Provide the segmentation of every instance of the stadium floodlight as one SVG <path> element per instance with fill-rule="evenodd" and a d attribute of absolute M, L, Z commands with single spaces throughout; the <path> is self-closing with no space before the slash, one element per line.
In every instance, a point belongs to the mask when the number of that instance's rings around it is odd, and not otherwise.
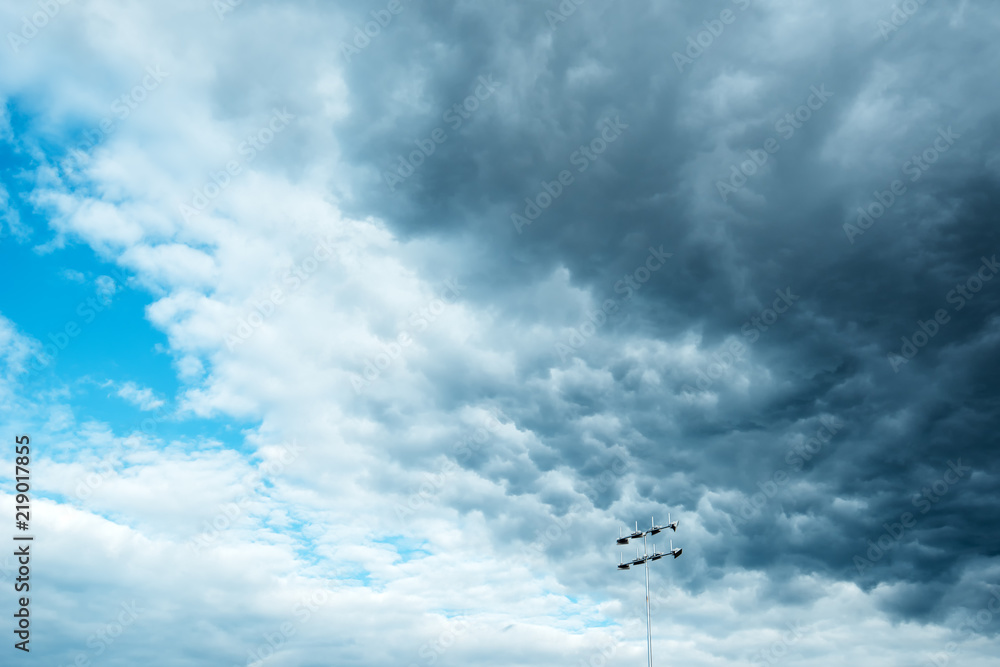
<path fill-rule="evenodd" d="M 648 666 L 652 667 L 650 612 L 649 577 L 648 573 L 649 562 L 658 560 L 668 555 L 672 555 L 675 560 L 682 554 L 682 548 L 673 548 L 671 539 L 669 552 L 657 552 L 654 543 L 651 555 L 647 549 L 647 536 L 654 535 L 668 528 L 676 532 L 679 521 L 671 521 L 668 513 L 668 523 L 663 526 L 657 526 L 651 516 L 651 529 L 641 532 L 636 521 L 636 530 L 627 536 L 622 536 L 620 527 L 616 544 L 621 545 L 628 544 L 629 540 L 643 538 L 643 555 L 639 556 L 637 547 L 637 554 L 636 559 L 625 563 L 621 554 L 620 562 L 616 568 L 620 570 L 629 570 L 632 565 L 645 565 L 647 628 L 647 648 Z"/>

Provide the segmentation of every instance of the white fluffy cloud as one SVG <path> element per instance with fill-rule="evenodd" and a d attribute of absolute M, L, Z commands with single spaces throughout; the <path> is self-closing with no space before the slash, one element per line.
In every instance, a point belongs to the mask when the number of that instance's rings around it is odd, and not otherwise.
<path fill-rule="evenodd" d="M 117 395 L 145 411 L 156 409 L 164 405 L 164 401 L 156 397 L 152 389 L 145 387 L 140 387 L 132 382 L 126 382 L 118 388 Z"/>

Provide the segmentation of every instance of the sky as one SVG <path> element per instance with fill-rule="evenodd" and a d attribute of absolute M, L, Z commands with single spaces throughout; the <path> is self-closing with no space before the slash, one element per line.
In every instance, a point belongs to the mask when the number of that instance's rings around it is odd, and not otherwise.
<path fill-rule="evenodd" d="M 999 7 L 990 0 L 876 2 L 543 0 L 487 1 L 9 0 L 0 5 L 0 451 L 2 664 L 134 666 L 633 666 L 647 661 L 644 572 L 615 568 L 637 545 L 615 546 L 620 531 L 679 521 L 647 546 L 684 553 L 649 565 L 653 661 L 689 665 L 995 665 L 1000 648 L 1000 384 L 1000 156 Z M 30 653 L 15 648 L 15 577 L 16 438 L 30 437 Z"/>

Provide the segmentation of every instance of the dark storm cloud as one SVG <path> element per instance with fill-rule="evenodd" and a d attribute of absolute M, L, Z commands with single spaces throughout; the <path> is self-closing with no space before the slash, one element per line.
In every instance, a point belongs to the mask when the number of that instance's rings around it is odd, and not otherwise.
<path fill-rule="evenodd" d="M 530 453 L 533 466 L 496 467 L 485 454 L 466 463 L 488 477 L 506 480 L 513 495 L 538 491 L 538 473 L 564 465 L 590 479 L 605 446 L 620 442 L 636 457 L 640 491 L 652 501 L 691 512 L 707 492 L 737 491 L 748 503 L 759 491 L 766 502 L 741 521 L 741 501 L 702 519 L 716 537 L 698 550 L 713 572 L 726 561 L 771 572 L 820 571 L 865 586 L 899 580 L 920 584 L 883 603 L 888 612 L 921 619 L 967 603 L 954 587 L 974 588 L 963 572 L 997 553 L 996 480 L 999 276 L 959 304 L 953 293 L 998 255 L 997 96 L 987 84 L 1000 60 L 989 26 L 997 10 L 987 2 L 965 2 L 960 9 L 926 4 L 888 29 L 893 9 L 852 3 L 808 10 L 790 3 L 630 4 L 591 1 L 549 26 L 558 3 L 411 5 L 346 67 L 353 111 L 337 130 L 346 156 L 368 169 L 346 209 L 381 213 L 403 237 L 456 234 L 490 247 L 464 268 L 477 301 L 494 303 L 511 322 L 525 315 L 523 294 L 561 265 L 599 300 L 614 296 L 615 282 L 639 266 L 648 246 L 662 246 L 675 257 L 575 357 L 612 375 L 612 383 L 529 384 L 505 411 L 546 445 Z M 712 353 L 735 339 L 746 347 L 730 369 L 749 372 L 749 389 L 711 379 L 712 407 L 696 400 L 699 377 L 650 354 L 624 355 L 623 345 L 639 336 L 676 345 L 690 332 Z M 972 468 L 924 514 L 914 500 L 958 460 Z M 855 561 L 908 511 L 916 518 L 886 554 L 859 571 Z M 389 187 L 385 178 L 437 129 L 447 134 L 406 178 Z M 550 206 L 518 231 L 511 214 L 527 216 L 525 199 L 550 194 L 564 169 L 572 174 Z M 810 460 L 789 453 L 824 427 L 821 418 L 842 425 Z M 943 310 L 948 318 L 905 364 L 887 356 L 898 353 Z M 580 157 L 608 120 L 628 126 L 593 159 Z M 553 354 L 517 371 L 524 381 L 550 378 L 552 368 L 572 368 Z M 455 127 L 447 115 L 482 86 L 485 76 L 498 82 Z M 745 325 L 765 315 L 782 289 L 799 297 L 771 326 Z M 457 379 L 444 368 L 438 378 L 453 397 L 475 389 L 476 371 Z M 595 439 L 589 417 L 614 417 L 620 425 Z M 688 46 L 705 30 L 717 32 L 700 51 Z M 664 378 L 655 388 L 640 381 L 648 368 Z M 604 507 L 619 491 L 611 485 L 598 500 Z M 792 595 L 775 583 L 775 598 Z"/>

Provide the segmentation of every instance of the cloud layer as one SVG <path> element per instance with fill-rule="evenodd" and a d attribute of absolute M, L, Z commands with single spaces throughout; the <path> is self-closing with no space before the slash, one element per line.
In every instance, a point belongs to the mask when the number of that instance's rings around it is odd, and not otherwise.
<path fill-rule="evenodd" d="M 37 650 L 58 665 L 81 656 L 108 664 L 460 664 L 633 663 L 645 652 L 641 573 L 615 571 L 618 527 L 680 518 L 674 541 L 685 555 L 652 567 L 654 653 L 691 665 L 856 663 L 989 665 L 998 645 L 997 400 L 999 273 L 997 103 L 986 85 L 1000 62 L 997 9 L 986 0 L 890 5 L 743 0 L 705 5 L 641 2 L 422 3 L 182 2 L 165 7 L 97 0 L 62 5 L 28 38 L 37 4 L 0 9 L 0 22 L 12 30 L 0 69 L 3 253 L 23 252 L 66 284 L 83 284 L 116 318 L 141 297 L 132 328 L 99 335 L 71 303 L 68 312 L 18 319 L 13 294 L 0 304 L 0 372 L 4 433 L 33 435 L 38 524 Z M 77 316 L 82 329 L 53 364 L 31 370 L 56 325 Z M 124 359 L 121 347 L 141 329 L 157 336 L 139 363 Z M 102 378 L 75 371 L 73 350 L 108 361 Z"/>

